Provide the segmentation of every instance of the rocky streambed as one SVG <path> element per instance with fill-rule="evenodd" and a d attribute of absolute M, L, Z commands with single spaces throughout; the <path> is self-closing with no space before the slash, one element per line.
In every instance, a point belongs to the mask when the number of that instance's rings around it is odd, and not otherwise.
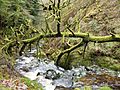
<path fill-rule="evenodd" d="M 63 68 L 55 66 L 54 61 L 51 61 L 48 59 L 47 58 L 39 59 L 33 56 L 33 54 L 37 51 L 34 49 L 30 52 L 26 54 L 28 55 L 24 55 L 20 57 L 16 60 L 16 70 L 21 74 L 26 77 L 27 77 L 32 80 L 38 80 L 36 81 L 42 85 L 44 90 L 74 90 L 75 88 L 79 88 L 80 90 L 84 90 L 85 86 L 89 86 L 90 90 L 99 90 L 100 87 L 105 86 L 109 86 L 114 90 L 120 90 L 120 72 L 114 71 L 108 69 L 97 67 L 99 66 L 94 65 L 90 67 L 80 66 L 76 68 L 73 67 L 71 70 L 64 70 Z"/>

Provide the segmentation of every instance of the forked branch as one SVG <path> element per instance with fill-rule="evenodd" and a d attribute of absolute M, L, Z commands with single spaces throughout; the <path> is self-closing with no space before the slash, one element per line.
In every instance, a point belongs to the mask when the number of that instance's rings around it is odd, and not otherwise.
<path fill-rule="evenodd" d="M 59 63 L 61 58 L 65 53 L 69 53 L 74 50 L 81 46 L 83 46 L 85 43 L 83 40 L 82 41 L 68 49 L 65 50 L 61 52 L 60 53 L 57 58 L 56 63 L 57 66 L 59 66 Z"/>

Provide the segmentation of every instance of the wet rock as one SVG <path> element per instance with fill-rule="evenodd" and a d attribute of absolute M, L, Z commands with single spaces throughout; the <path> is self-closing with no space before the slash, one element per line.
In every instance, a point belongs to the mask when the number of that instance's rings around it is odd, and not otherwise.
<path fill-rule="evenodd" d="M 73 81 L 68 78 L 60 78 L 56 80 L 55 79 L 54 84 L 57 86 L 61 86 L 69 88 L 73 86 Z"/>
<path fill-rule="evenodd" d="M 84 86 L 84 83 L 79 81 L 80 82 L 74 82 L 73 88 L 74 87 L 80 87 Z"/>
<path fill-rule="evenodd" d="M 26 66 L 24 66 L 21 68 L 20 69 L 26 72 L 29 72 L 29 68 Z"/>
<path fill-rule="evenodd" d="M 50 69 L 46 71 L 46 75 L 45 78 L 48 79 L 54 79 L 52 80 L 59 78 L 60 76 L 59 72 L 58 75 L 55 70 L 51 69 Z"/>
<path fill-rule="evenodd" d="M 118 84 L 113 84 L 111 87 L 115 90 L 120 90 L 120 83 Z"/>
<path fill-rule="evenodd" d="M 62 86 L 58 86 L 54 89 L 57 90 L 75 90 L 72 88 L 66 88 Z"/>
<path fill-rule="evenodd" d="M 99 88 L 99 86 L 97 85 L 92 85 L 92 90 L 98 90 Z"/>

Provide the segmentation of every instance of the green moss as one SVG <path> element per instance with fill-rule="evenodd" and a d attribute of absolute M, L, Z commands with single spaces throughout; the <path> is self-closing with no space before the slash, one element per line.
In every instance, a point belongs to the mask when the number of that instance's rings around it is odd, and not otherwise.
<path fill-rule="evenodd" d="M 68 58 L 68 54 L 66 54 L 62 56 L 64 57 L 61 58 L 61 61 L 59 65 L 65 69 L 67 70 L 72 68 L 72 63 L 74 59 L 74 57 L 71 53 Z"/>
<path fill-rule="evenodd" d="M 112 53 L 113 53 L 112 56 L 114 59 L 120 59 L 120 48 L 116 48 Z"/>
<path fill-rule="evenodd" d="M 120 64 L 117 60 L 110 57 L 102 56 L 98 56 L 100 57 L 97 57 L 96 61 L 98 65 L 102 67 L 111 69 L 116 71 L 120 70 Z"/>
<path fill-rule="evenodd" d="M 11 89 L 0 84 L 0 90 L 13 90 Z"/>
<path fill-rule="evenodd" d="M 1 72 L 0 73 L 0 80 L 2 80 L 3 76 Z"/>
<path fill-rule="evenodd" d="M 84 59 L 79 62 L 81 64 L 79 65 L 86 66 L 90 66 L 92 64 L 90 60 L 88 59 Z"/>
<path fill-rule="evenodd" d="M 119 71 L 120 70 L 120 66 L 119 59 L 117 58 L 117 59 L 113 57 L 118 57 L 119 57 L 120 50 L 118 50 L 120 49 L 116 50 L 117 55 L 116 53 L 115 56 L 113 52 L 107 52 L 112 50 L 110 49 L 113 49 L 114 44 L 115 45 L 119 46 L 118 45 L 117 43 L 110 43 L 110 46 L 108 43 L 106 47 L 105 44 L 98 44 L 97 46 L 93 46 L 93 42 L 92 44 L 88 44 L 91 45 L 88 47 L 94 47 L 92 48 L 87 48 L 85 53 L 85 57 L 83 59 L 82 51 L 83 53 L 82 49 L 83 51 L 83 47 L 80 48 L 75 50 L 75 51 L 71 53 L 71 55 L 70 60 L 67 60 L 69 58 L 65 58 L 68 56 L 66 55 L 62 56 L 65 57 L 61 59 L 61 63 L 60 66 L 62 66 L 64 68 L 72 67 L 72 66 L 76 67 L 80 65 L 85 66 L 90 66 L 94 64 L 95 64 L 101 67 L 111 69 L 117 71 Z M 103 49 L 106 48 L 105 50 Z M 69 63 L 67 62 L 69 61 Z"/>
<path fill-rule="evenodd" d="M 92 87 L 90 86 L 86 86 L 85 85 L 84 90 L 92 90 Z"/>
<path fill-rule="evenodd" d="M 86 54 L 85 55 L 83 59 L 83 55 L 79 55 L 79 57 L 76 62 L 76 65 L 78 63 L 83 66 L 88 66 L 92 65 L 92 60 L 90 59 L 92 59 L 89 54 L 90 53 Z"/>
<path fill-rule="evenodd" d="M 97 57 L 97 64 L 102 67 L 106 67 L 106 69 L 109 65 L 110 67 L 110 61 L 109 57 L 105 57 L 107 56 L 103 57 L 105 56 L 101 56 Z"/>
<path fill-rule="evenodd" d="M 99 90 L 113 90 L 111 88 L 107 86 L 102 86 L 104 87 L 100 87 Z"/>
<path fill-rule="evenodd" d="M 110 69 L 112 69 L 116 71 L 120 71 L 120 64 L 118 63 L 119 64 L 114 64 L 110 66 Z"/>
<path fill-rule="evenodd" d="M 80 90 L 80 88 L 76 88 L 73 90 Z"/>
<path fill-rule="evenodd" d="M 43 90 L 41 85 L 39 84 L 35 81 L 31 81 L 30 79 L 26 78 L 21 78 L 21 82 L 22 81 L 27 85 L 30 90 Z"/>

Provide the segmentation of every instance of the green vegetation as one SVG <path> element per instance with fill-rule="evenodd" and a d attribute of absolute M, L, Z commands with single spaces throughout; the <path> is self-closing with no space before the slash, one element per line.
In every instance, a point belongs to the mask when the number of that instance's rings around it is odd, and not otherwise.
<path fill-rule="evenodd" d="M 85 85 L 84 90 L 92 90 L 92 87 L 90 86 L 86 86 Z"/>
<path fill-rule="evenodd" d="M 26 78 L 20 78 L 21 81 L 25 83 L 28 87 L 29 90 L 43 90 L 41 85 L 36 82 L 37 81 L 31 81 L 30 79 Z"/>
<path fill-rule="evenodd" d="M 0 89 L 3 90 L 13 90 L 11 89 L 10 89 L 0 84 Z"/>
<path fill-rule="evenodd" d="M 100 90 L 113 90 L 109 87 L 107 86 L 103 86 L 98 89 Z M 90 86 L 84 86 L 84 89 L 83 90 L 92 90 L 92 87 Z M 81 90 L 80 88 L 76 88 L 73 90 Z"/>
<path fill-rule="evenodd" d="M 39 6 L 38 0 L 30 0 L 32 1 L 26 0 L 0 0 L 0 80 L 5 80 L 3 79 L 9 80 L 11 77 L 15 79 L 21 77 L 16 71 L 15 73 L 14 66 L 16 55 L 17 55 L 19 50 L 18 51 L 17 47 L 21 47 L 23 45 L 19 44 L 19 40 L 26 38 L 31 37 L 31 34 L 36 32 L 36 29 L 35 29 L 38 24 L 39 23 L 35 20 L 39 18 L 38 14 L 39 10 Z M 26 86 L 27 84 L 29 88 L 29 90 L 42 90 L 42 89 L 41 85 L 37 84 L 37 82 L 33 81 L 29 81 L 31 80 L 24 78 L 19 79 L 23 82 L 25 82 Z M 12 42 L 12 40 L 16 42 L 10 45 L 10 47 L 14 46 L 15 43 L 17 45 L 13 48 L 9 48 L 8 44 L 5 43 L 10 42 L 8 41 Z M 3 90 L 12 90 L 2 85 L 0 85 L 0 89 Z M 7 47 L 8 51 L 5 50 L 4 52 L 2 51 L 1 50 L 2 46 L 4 46 L 5 45 Z M 33 35 L 35 34 L 32 34 Z"/>
<path fill-rule="evenodd" d="M 56 61 L 56 65 L 60 66 L 66 69 L 71 69 L 73 65 L 76 67 L 80 65 L 89 66 L 95 64 L 101 67 L 112 69 L 116 71 L 120 71 L 120 33 L 120 23 L 119 25 L 120 17 L 119 19 L 120 14 L 118 8 L 120 8 L 119 4 L 120 0 L 111 1 L 105 0 L 106 1 L 100 0 L 58 0 L 58 2 L 51 1 L 51 0 L 47 3 L 40 2 L 39 0 L 0 0 L 0 67 L 1 65 L 0 72 L 0 78 L 9 78 L 15 75 L 14 68 L 15 59 L 21 55 L 27 50 L 32 48 L 32 47 L 37 49 L 37 54 L 34 55 L 41 58 L 47 57 L 51 60 Z M 36 84 L 36 83 L 24 78 L 21 79 L 31 88 L 36 89 L 40 86 Z M 43 46 L 39 46 L 41 43 L 41 41 L 44 41 Z M 17 73 L 16 77 L 21 77 Z M 85 87 L 89 90 L 89 87 Z"/>
<path fill-rule="evenodd" d="M 24 85 L 26 85 L 28 90 L 43 90 L 41 85 L 36 82 L 37 81 L 32 81 L 29 79 L 24 77 L 24 79 L 22 76 L 21 78 L 14 80 L 13 78 L 12 80 L 6 79 L 7 80 L 6 82 L 8 82 L 3 84 L 1 83 L 0 85 L 0 89 L 3 90 L 14 90 L 15 86 L 16 87 L 20 88 L 20 87 L 19 84 L 22 83 L 20 84 L 24 83 L 23 86 L 21 88 L 22 88 L 26 87 Z M 4 81 L 5 79 L 1 79 Z M 13 87 L 8 86 L 10 85 Z"/>
<path fill-rule="evenodd" d="M 102 88 L 101 86 L 99 90 L 113 90 L 111 88 L 107 86 L 103 86 Z"/>
<path fill-rule="evenodd" d="M 81 90 L 79 88 L 75 88 L 74 90 Z"/>

